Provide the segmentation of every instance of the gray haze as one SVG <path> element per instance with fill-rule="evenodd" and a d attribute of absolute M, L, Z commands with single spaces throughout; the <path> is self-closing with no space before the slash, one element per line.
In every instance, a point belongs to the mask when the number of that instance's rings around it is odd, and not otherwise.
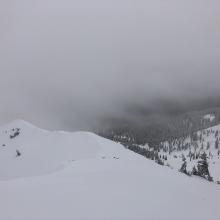
<path fill-rule="evenodd" d="M 135 106 L 143 106 L 150 109 L 158 101 L 165 100 L 184 105 L 203 99 L 217 98 L 220 91 L 220 2 L 216 0 L 187 0 L 183 1 L 167 0 L 79 0 L 0 0 L 0 104 L 0 124 L 16 118 L 23 118 L 45 128 L 58 129 L 85 129 L 94 124 L 97 118 L 110 115 L 121 115 L 129 109 Z"/>

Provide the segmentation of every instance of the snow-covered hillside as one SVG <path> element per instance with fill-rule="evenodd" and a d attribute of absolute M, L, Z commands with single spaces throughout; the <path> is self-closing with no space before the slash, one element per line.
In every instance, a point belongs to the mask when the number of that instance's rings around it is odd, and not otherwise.
<path fill-rule="evenodd" d="M 189 173 L 192 171 L 193 167 L 196 167 L 198 163 L 201 159 L 201 155 L 205 152 L 207 156 L 207 160 L 209 167 L 210 174 L 213 178 L 216 183 L 220 181 L 220 146 L 220 125 L 218 125 L 213 127 L 196 132 L 189 136 L 176 139 L 162 143 L 159 154 L 161 158 L 166 157 L 165 164 L 177 170 L 180 169 L 183 163 L 183 157 L 186 162 L 187 166 L 186 168 Z"/>
<path fill-rule="evenodd" d="M 57 170 L 63 167 L 63 163 L 70 161 L 83 159 L 93 157 L 97 154 L 100 148 L 93 134 L 84 132 L 69 133 L 60 131 L 56 132 L 51 132 L 40 129 L 22 120 L 18 120 L 0 128 L 0 179 L 10 179 L 16 177 L 21 177 L 41 175 Z M 20 152 L 21 156 L 16 158 L 17 152 Z M 13 135 L 17 132 L 17 135 Z"/>
<path fill-rule="evenodd" d="M 72 133 L 55 131 L 51 132 L 40 129 L 24 121 L 18 120 L 0 128 L 0 219 L 23 219 L 97 219 L 174 219 L 219 219 L 219 210 L 220 194 L 219 185 L 210 183 L 199 178 L 192 178 L 173 171 L 167 167 L 158 165 L 151 161 L 126 149 L 121 145 L 87 132 L 76 132 Z"/>
<path fill-rule="evenodd" d="M 213 114 L 206 114 L 203 118 L 203 119 L 211 121 L 211 122 L 215 120 L 216 116 Z"/>

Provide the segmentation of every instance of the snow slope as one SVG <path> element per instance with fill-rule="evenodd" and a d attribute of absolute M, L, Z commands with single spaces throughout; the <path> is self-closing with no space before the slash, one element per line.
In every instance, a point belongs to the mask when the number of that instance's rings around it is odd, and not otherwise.
<path fill-rule="evenodd" d="M 17 120 L 4 127 L 0 128 L 0 179 L 10 179 L 16 177 L 21 177 L 41 175 L 54 171 L 62 167 L 62 162 L 70 160 L 80 159 L 92 157 L 98 152 L 99 148 L 95 139 L 90 137 L 93 135 L 85 132 L 68 133 L 66 132 L 51 132 L 40 129 L 22 120 Z M 14 133 L 16 129 L 20 129 L 20 134 L 12 139 L 9 137 Z M 21 153 L 21 157 L 16 158 L 16 149 Z"/>
<path fill-rule="evenodd" d="M 190 178 L 184 175 L 177 173 L 166 167 L 160 166 L 149 160 L 126 149 L 120 145 L 91 133 L 83 132 L 70 133 L 64 132 L 51 132 L 42 130 L 33 126 L 26 122 L 19 120 L 0 128 L 0 141 L 3 146 L 0 149 L 0 219 L 23 219 L 93 219 L 97 220 L 114 219 L 185 219 L 220 219 L 218 207 L 220 200 L 220 190 L 219 185 L 210 183 L 199 178 Z M 16 131 L 20 128 L 19 133 L 16 137 L 10 138 Z M 16 148 L 22 155 L 16 158 Z"/>
<path fill-rule="evenodd" d="M 173 149 L 171 153 L 167 152 L 165 153 L 162 148 L 159 154 L 162 156 L 166 155 L 168 157 L 164 164 L 169 164 L 170 167 L 179 170 L 183 163 L 182 158 L 182 154 L 186 158 L 187 166 L 187 170 L 190 172 L 194 166 L 197 166 L 197 162 L 201 159 L 199 158 L 190 158 L 189 154 L 200 155 L 204 152 L 207 154 L 207 162 L 208 160 L 210 174 L 213 178 L 215 182 L 220 181 L 220 124 L 212 127 L 196 132 L 197 140 L 193 140 L 190 136 L 183 138 L 175 139 L 172 143 L 167 142 L 161 144 L 164 146 L 169 147 L 171 145 Z M 180 148 L 184 148 L 184 146 L 189 146 L 185 149 L 178 150 L 178 145 Z M 216 146 L 216 141 L 218 141 L 218 146 Z"/>

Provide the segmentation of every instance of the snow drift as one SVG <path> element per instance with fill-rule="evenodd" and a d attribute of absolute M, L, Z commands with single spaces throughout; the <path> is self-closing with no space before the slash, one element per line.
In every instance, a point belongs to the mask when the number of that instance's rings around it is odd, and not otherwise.
<path fill-rule="evenodd" d="M 171 219 L 219 219 L 220 190 L 218 185 L 207 182 L 199 178 L 190 178 L 179 173 L 174 172 L 168 168 L 160 166 L 126 149 L 121 145 L 87 132 L 76 132 L 72 133 L 56 131 L 52 132 L 40 129 L 22 120 L 18 120 L 0 128 L 0 219 L 71 219 Z"/>

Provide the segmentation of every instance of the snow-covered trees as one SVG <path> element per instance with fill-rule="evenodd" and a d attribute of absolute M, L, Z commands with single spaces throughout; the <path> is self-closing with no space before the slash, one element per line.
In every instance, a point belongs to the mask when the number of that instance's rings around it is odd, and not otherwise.
<path fill-rule="evenodd" d="M 182 155 L 183 164 L 182 165 L 179 171 L 188 175 L 188 173 L 186 169 L 187 168 L 187 164 L 186 159 L 184 155 Z"/>
<path fill-rule="evenodd" d="M 213 179 L 210 175 L 208 167 L 209 167 L 207 160 L 207 156 L 205 152 L 200 156 L 200 160 L 198 161 L 197 170 L 197 175 L 206 179 L 210 181 L 213 181 Z"/>
<path fill-rule="evenodd" d="M 16 137 L 20 134 L 20 128 L 13 128 L 11 131 L 10 139 L 12 139 Z"/>

